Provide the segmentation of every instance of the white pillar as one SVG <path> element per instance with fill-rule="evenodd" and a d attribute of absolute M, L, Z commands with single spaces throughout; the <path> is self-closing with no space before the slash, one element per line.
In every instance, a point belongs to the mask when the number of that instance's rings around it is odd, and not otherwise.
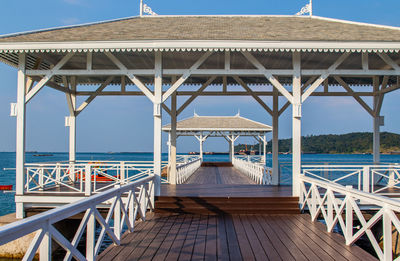
<path fill-rule="evenodd" d="M 265 164 L 266 165 L 267 148 L 267 141 L 265 136 L 264 135 L 263 144 L 263 161 Z"/>
<path fill-rule="evenodd" d="M 154 173 L 155 177 L 154 188 L 154 196 L 160 196 L 161 176 L 162 167 L 161 169 L 162 138 L 162 107 L 161 109 L 162 103 L 162 55 L 159 51 L 155 53 L 155 70 L 154 93 L 154 101 L 153 105 L 154 107 L 153 111 L 154 123 Z"/>
<path fill-rule="evenodd" d="M 231 162 L 233 162 L 233 158 L 235 153 L 234 149 L 235 143 L 235 138 L 232 134 L 231 139 L 231 144 L 230 142 L 231 148 L 231 159 L 230 157 Z"/>
<path fill-rule="evenodd" d="M 69 162 L 71 163 L 75 163 L 76 159 L 76 117 L 75 113 L 76 109 L 76 96 L 75 94 L 71 94 L 72 111 L 70 112 L 69 129 Z M 72 91 L 76 91 L 76 77 L 72 77 L 71 80 L 71 87 Z"/>
<path fill-rule="evenodd" d="M 231 146 L 232 142 L 228 136 L 227 142 L 228 140 L 229 148 L 229 158 L 232 163 L 233 156 L 232 158 L 232 156 L 233 152 L 232 154 L 232 144 Z"/>
<path fill-rule="evenodd" d="M 377 108 L 379 100 L 379 96 L 375 95 L 373 98 L 373 107 L 376 114 L 373 118 L 373 162 L 375 163 L 379 163 L 380 161 L 380 123 L 381 125 L 380 118 L 380 108 Z M 373 84 L 374 92 L 380 91 L 379 90 L 379 78 L 374 76 L 373 80 Z"/>
<path fill-rule="evenodd" d="M 273 126 L 272 135 L 273 135 L 272 140 L 272 184 L 274 185 L 278 185 L 280 181 L 279 160 L 278 158 L 279 154 L 279 95 L 278 91 L 275 87 L 273 90 L 273 108 L 272 121 L 273 119 L 272 128 Z"/>
<path fill-rule="evenodd" d="M 380 161 L 380 118 L 379 116 L 375 116 L 373 119 L 373 160 L 374 164 L 379 163 Z"/>
<path fill-rule="evenodd" d="M 293 77 L 293 97 L 292 108 L 293 112 L 292 119 L 292 140 L 292 167 L 293 171 L 292 175 L 293 179 L 292 184 L 292 196 L 300 196 L 300 189 L 299 176 L 301 173 L 301 57 L 299 52 L 293 52 L 293 68 L 294 72 Z"/>
<path fill-rule="evenodd" d="M 199 147 L 200 151 L 199 152 L 201 160 L 203 160 L 203 143 L 204 141 L 202 133 L 200 136 L 199 143 Z"/>
<path fill-rule="evenodd" d="M 25 69 L 26 57 L 25 53 L 20 53 L 19 56 L 18 77 L 17 102 L 17 108 L 16 131 L 16 196 L 20 196 L 24 194 L 24 189 L 25 171 L 24 167 L 25 161 L 25 134 L 26 122 L 25 115 L 26 111 L 25 96 L 26 80 Z M 24 217 L 24 207 L 23 203 L 16 203 L 16 218 L 20 219 Z"/>
<path fill-rule="evenodd" d="M 171 155 L 170 162 L 170 184 L 175 184 L 177 183 L 176 178 L 176 141 L 177 137 L 176 136 L 177 115 L 176 109 L 177 105 L 177 101 L 176 92 L 172 94 L 171 99 L 171 126 L 170 139 L 171 137 L 170 144 L 170 150 L 171 148 L 170 157 Z"/>

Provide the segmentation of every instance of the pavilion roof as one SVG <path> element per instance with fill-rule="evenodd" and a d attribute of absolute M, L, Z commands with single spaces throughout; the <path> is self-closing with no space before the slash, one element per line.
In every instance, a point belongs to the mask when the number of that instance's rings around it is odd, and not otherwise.
<path fill-rule="evenodd" d="M 0 37 L 0 42 L 59 42 L 82 41 L 129 41 L 152 40 L 238 40 L 261 41 L 359 41 L 400 42 L 400 32 L 399 28 L 343 21 L 318 17 L 290 16 L 146 16 L 127 18 L 90 24 L 35 31 Z"/>
<path fill-rule="evenodd" d="M 272 127 L 268 125 L 248 119 L 243 117 L 238 114 L 234 116 L 200 116 L 196 114 L 192 117 L 177 122 L 177 131 L 180 132 L 182 131 L 187 132 L 210 131 L 218 131 L 241 132 L 268 132 L 272 131 Z M 169 132 L 171 129 L 171 125 L 169 124 L 162 127 L 163 131 Z"/>

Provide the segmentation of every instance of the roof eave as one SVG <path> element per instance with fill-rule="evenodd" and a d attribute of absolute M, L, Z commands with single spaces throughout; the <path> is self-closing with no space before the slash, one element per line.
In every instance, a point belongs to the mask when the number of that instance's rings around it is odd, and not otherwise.
<path fill-rule="evenodd" d="M 141 40 L 139 41 L 83 41 L 61 42 L 0 42 L 0 53 L 5 52 L 88 52 L 98 52 L 109 51 L 113 52 L 136 51 L 223 51 L 227 50 L 234 51 L 275 51 L 332 52 L 398 52 L 400 49 L 400 42 L 352 41 L 279 41 L 225 40 Z"/>

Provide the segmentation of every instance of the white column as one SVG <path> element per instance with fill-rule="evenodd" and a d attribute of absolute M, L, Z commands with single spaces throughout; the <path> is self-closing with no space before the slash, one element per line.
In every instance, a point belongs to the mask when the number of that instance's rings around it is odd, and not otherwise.
<path fill-rule="evenodd" d="M 292 108 L 293 112 L 292 121 L 292 140 L 293 138 L 292 147 L 292 165 L 293 171 L 292 175 L 293 179 L 292 184 L 292 196 L 300 196 L 300 191 L 299 176 L 301 172 L 301 58 L 299 52 L 293 52 L 293 68 L 294 72 L 293 77 L 293 99 Z"/>
<path fill-rule="evenodd" d="M 177 183 L 176 178 L 176 141 L 177 139 L 176 134 L 177 118 L 177 114 L 176 110 L 177 106 L 177 99 L 176 92 L 172 94 L 171 99 L 171 129 L 170 136 L 171 140 L 170 141 L 170 150 L 171 148 L 170 157 L 171 155 L 170 162 L 170 184 L 175 184 Z"/>
<path fill-rule="evenodd" d="M 25 69 L 26 57 L 25 53 L 20 53 L 19 56 L 18 77 L 17 102 L 17 109 L 16 132 L 16 196 L 20 196 L 24 194 L 24 189 L 25 171 L 24 167 L 25 161 L 25 135 L 26 121 L 25 117 L 26 109 L 25 98 L 26 80 Z M 24 217 L 24 207 L 23 203 L 16 203 L 16 218 L 20 219 Z"/>
<path fill-rule="evenodd" d="M 228 140 L 229 148 L 229 158 L 232 163 L 232 161 L 233 157 L 231 156 L 233 155 L 232 148 L 232 144 L 231 146 L 232 142 L 228 136 L 227 142 Z"/>
<path fill-rule="evenodd" d="M 200 134 L 199 143 L 199 154 L 202 161 L 203 159 L 203 144 L 204 140 L 203 138 L 203 134 Z"/>
<path fill-rule="evenodd" d="M 373 101 L 373 106 L 375 114 L 373 118 L 373 162 L 375 163 L 379 163 L 380 161 L 380 123 L 381 125 L 380 118 L 380 108 L 377 108 L 379 100 L 379 96 L 375 95 L 374 94 Z M 373 80 L 373 84 L 374 92 L 380 91 L 379 90 L 379 78 L 374 76 Z"/>
<path fill-rule="evenodd" d="M 155 71 L 154 94 L 154 104 L 153 102 L 154 109 L 153 113 L 154 121 L 154 173 L 155 177 L 154 190 L 154 196 L 160 196 L 161 177 L 161 173 L 162 169 L 161 170 L 162 136 L 162 110 L 161 106 L 162 102 L 162 56 L 161 52 L 155 52 Z"/>
<path fill-rule="evenodd" d="M 279 95 L 278 91 L 275 87 L 273 90 L 273 109 L 272 118 L 273 122 L 272 125 L 273 129 L 272 134 L 273 135 L 272 140 L 272 184 L 274 185 L 278 185 L 280 181 L 279 160 L 278 158 L 279 154 Z"/>
<path fill-rule="evenodd" d="M 233 158 L 235 153 L 234 148 L 235 144 L 234 146 L 235 142 L 235 138 L 232 134 L 231 139 L 231 144 L 230 142 L 231 148 L 231 162 L 233 162 Z"/>
<path fill-rule="evenodd" d="M 379 163 L 380 161 L 380 116 L 375 116 L 373 119 L 373 162 L 375 163 Z"/>
<path fill-rule="evenodd" d="M 266 136 L 264 136 L 263 143 L 263 161 L 265 164 L 266 165 L 267 148 L 267 143 Z"/>
<path fill-rule="evenodd" d="M 76 96 L 75 94 L 71 94 L 71 100 L 72 104 L 73 112 L 70 112 L 69 139 L 69 159 L 70 163 L 75 163 L 76 159 L 76 117 L 75 113 L 76 107 Z M 71 81 L 71 87 L 72 91 L 76 91 L 76 78 L 72 76 Z"/>

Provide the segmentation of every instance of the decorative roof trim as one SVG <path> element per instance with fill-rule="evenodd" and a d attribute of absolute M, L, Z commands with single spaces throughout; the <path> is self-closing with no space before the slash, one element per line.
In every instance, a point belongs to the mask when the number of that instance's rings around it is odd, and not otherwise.
<path fill-rule="evenodd" d="M 156 40 L 150 41 L 90 41 L 68 42 L 31 42 L 9 43 L 0 43 L 0 53 L 19 53 L 24 52 L 29 53 L 48 52 L 46 53 L 65 52 L 106 52 L 104 51 L 118 52 L 135 51 L 133 52 L 160 51 L 251 51 L 258 51 L 287 52 L 291 51 L 312 52 L 400 52 L 400 42 L 362 42 L 358 41 L 346 42 L 318 41 L 255 41 L 207 40 L 170 40 L 168 41 Z"/>

